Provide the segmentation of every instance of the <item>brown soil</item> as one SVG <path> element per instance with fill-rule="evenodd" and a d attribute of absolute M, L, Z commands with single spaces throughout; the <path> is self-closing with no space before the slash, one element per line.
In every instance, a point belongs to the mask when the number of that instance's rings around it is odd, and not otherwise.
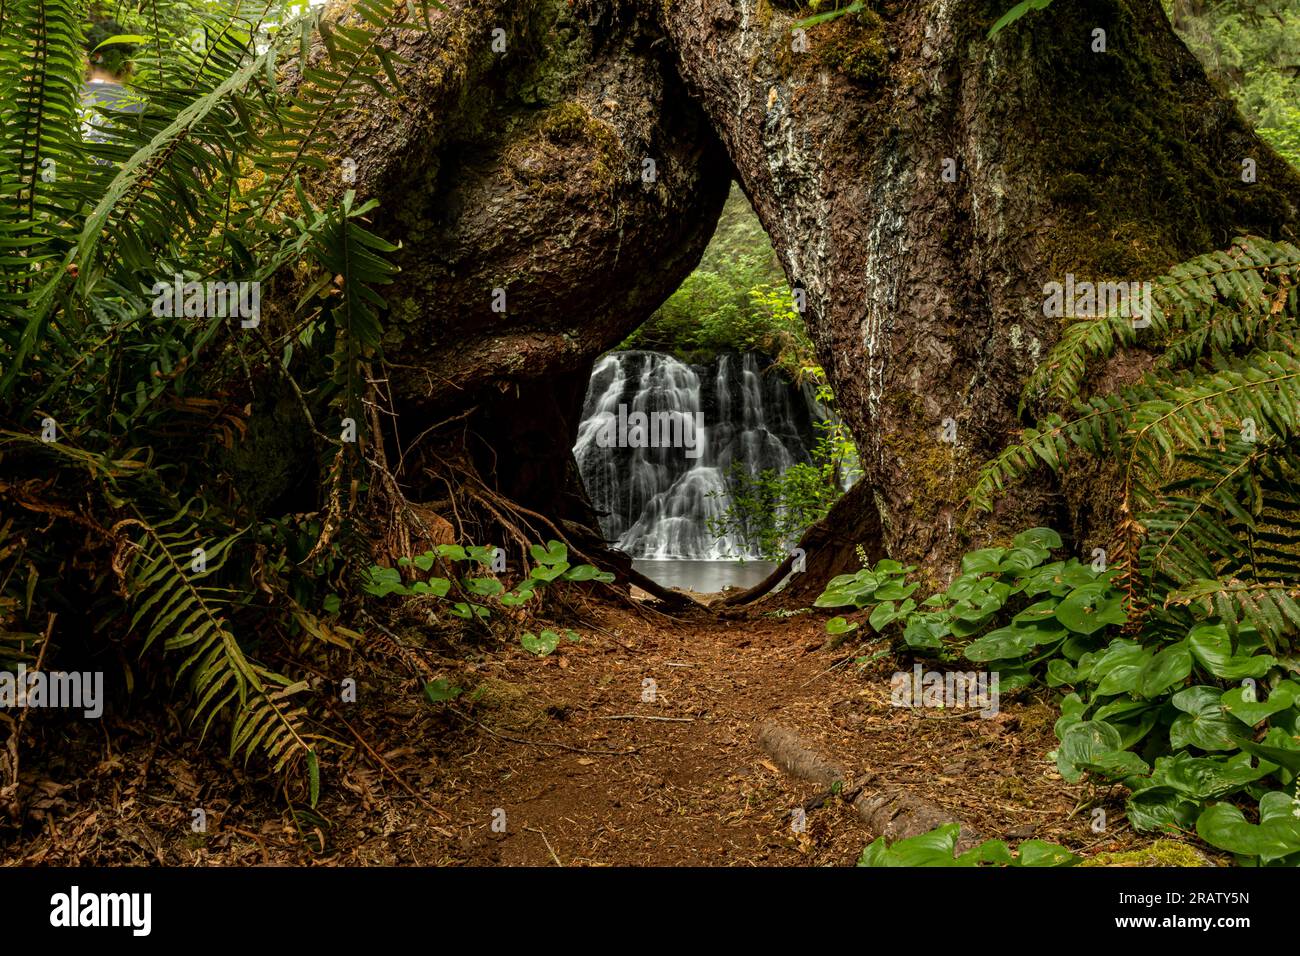
<path fill-rule="evenodd" d="M 16 863 L 224 865 L 274 864 L 567 865 L 851 865 L 869 839 L 858 816 L 836 798 L 808 812 L 805 832 L 794 832 L 791 811 L 818 796 L 818 788 L 784 776 L 756 745 L 758 727 L 769 720 L 790 728 L 851 776 L 870 770 L 887 786 L 906 788 L 942 807 L 987 837 L 1047 839 L 1089 855 L 1144 844 L 1119 822 L 1102 837 L 1089 829 L 1091 809 L 1075 809 L 1095 797 L 1113 821 L 1122 821 L 1122 799 L 1065 785 L 1045 755 L 1054 747 L 1054 708 L 1033 697 L 1003 697 L 1001 712 L 991 719 L 890 706 L 889 677 L 904 664 L 877 647 L 828 649 L 820 617 L 696 614 L 685 621 L 608 607 L 551 657 L 539 659 L 517 648 L 457 657 L 435 658 L 392 632 L 368 658 L 358 703 L 337 705 L 350 728 L 336 731 L 345 745 L 324 762 L 321 803 L 311 812 L 297 783 L 276 791 L 274 779 L 222 760 L 215 740 L 199 746 L 176 718 L 160 740 L 157 719 L 106 722 L 101 731 L 44 743 L 28 760 L 25 803 L 32 816 L 23 833 L 0 832 L 0 859 Z M 429 704 L 419 694 L 424 680 L 441 676 L 465 690 L 451 707 Z M 206 810 L 208 833 L 192 833 L 192 809 Z M 863 667 L 855 657 L 882 656 Z"/>

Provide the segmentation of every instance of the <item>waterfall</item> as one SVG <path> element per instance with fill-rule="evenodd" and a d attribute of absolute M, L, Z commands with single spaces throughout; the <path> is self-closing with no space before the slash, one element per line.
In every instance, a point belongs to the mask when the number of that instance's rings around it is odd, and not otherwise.
<path fill-rule="evenodd" d="M 716 560 L 757 557 L 736 535 L 717 540 L 708 530 L 708 519 L 718 517 L 731 503 L 725 479 L 733 462 L 741 461 L 751 474 L 768 469 L 783 471 L 797 462 L 808 462 L 812 438 L 812 415 L 801 392 L 777 373 L 764 371 L 765 359 L 756 353 L 722 354 L 709 366 L 690 366 L 666 354 L 644 351 L 612 352 L 599 360 L 592 372 L 574 452 L 584 485 L 601 518 L 602 530 L 609 541 L 634 558 Z M 698 419 L 703 423 L 692 458 L 683 447 L 605 447 L 623 422 L 638 412 L 678 425 Z M 624 444 L 649 444 L 632 440 Z"/>

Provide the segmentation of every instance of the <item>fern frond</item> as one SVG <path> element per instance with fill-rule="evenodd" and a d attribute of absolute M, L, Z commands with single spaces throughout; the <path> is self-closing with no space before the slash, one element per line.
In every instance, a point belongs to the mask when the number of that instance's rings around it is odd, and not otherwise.
<path fill-rule="evenodd" d="M 199 534 L 199 518 L 191 518 L 188 504 L 170 518 L 153 524 L 137 517 L 119 522 L 112 530 L 115 535 L 136 527 L 139 537 L 125 545 L 130 550 L 121 570 L 133 608 L 129 631 L 144 628 L 143 653 L 160 640 L 168 651 L 186 653 L 177 670 L 177 680 L 188 674 L 195 705 L 192 721 L 203 720 L 203 736 L 217 715 L 228 706 L 234 707 L 231 754 L 243 753 L 246 761 L 255 750 L 262 749 L 278 773 L 292 757 L 311 751 L 310 735 L 304 729 L 306 708 L 287 706 L 286 699 L 307 687 L 272 672 L 248 659 L 229 625 L 227 609 L 241 593 L 204 582 L 223 568 L 243 530 L 204 544 Z"/>
<path fill-rule="evenodd" d="M 1234 345 L 1249 344 L 1263 330 L 1293 321 L 1296 314 L 1296 287 L 1300 282 L 1300 249 L 1288 242 L 1275 242 L 1256 237 L 1241 237 L 1228 250 L 1211 252 L 1175 266 L 1166 274 L 1153 280 L 1150 327 L 1138 330 L 1132 318 L 1115 315 L 1079 320 L 1067 326 L 1059 341 L 1026 384 L 1021 407 L 1041 396 L 1062 403 L 1077 398 L 1086 370 L 1123 347 L 1142 344 L 1155 349 L 1167 345 L 1172 353 L 1164 360 L 1167 367 L 1185 363 L 1212 347 L 1223 351 Z"/>
<path fill-rule="evenodd" d="M 1198 580 L 1181 589 L 1170 593 L 1166 599 L 1166 606 L 1196 606 L 1221 620 L 1234 636 L 1243 625 L 1253 627 L 1273 653 L 1285 651 L 1284 639 L 1300 630 L 1300 585 L 1275 582 L 1245 582 L 1235 579 L 1222 580 Z"/>

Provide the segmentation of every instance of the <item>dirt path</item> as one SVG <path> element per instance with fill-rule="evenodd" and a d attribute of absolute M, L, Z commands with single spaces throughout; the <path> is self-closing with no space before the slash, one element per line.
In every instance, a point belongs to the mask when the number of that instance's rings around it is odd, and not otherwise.
<path fill-rule="evenodd" d="M 851 775 L 869 771 L 935 803 L 988 836 L 1049 839 L 1079 849 L 1123 849 L 1129 835 L 1099 845 L 1085 812 L 1072 815 L 1082 792 L 1064 785 L 1045 754 L 1054 747 L 1053 710 L 1039 700 L 1003 700 L 1000 714 L 988 720 L 890 706 L 888 682 L 898 663 L 888 654 L 862 668 L 852 661 L 826 672 L 858 648 L 826 649 L 823 622 L 809 615 L 721 618 L 703 614 L 685 622 L 607 609 L 573 642 L 543 660 L 516 648 L 480 653 L 477 663 L 445 658 L 440 672 L 465 690 L 450 709 L 425 703 L 412 673 L 369 672 L 347 717 L 383 763 L 357 745 L 340 760 L 325 763 L 322 799 L 315 812 L 272 794 L 266 778 L 254 779 L 177 729 L 160 741 L 146 721 L 114 726 L 110 746 L 89 775 L 54 755 L 44 768 L 45 830 L 3 850 L 10 860 L 59 863 L 498 865 L 851 865 L 869 838 L 859 818 L 837 799 L 808 813 L 804 833 L 792 828 L 792 811 L 817 795 L 818 788 L 784 776 L 755 743 L 759 727 L 768 720 L 789 727 Z M 206 809 L 208 833 L 191 832 L 194 807 Z M 419 798 L 394 783 L 396 774 Z"/>
<path fill-rule="evenodd" d="M 488 688 L 474 708 L 487 728 L 473 746 L 444 766 L 437 790 L 451 819 L 438 831 L 453 844 L 421 862 L 535 865 L 782 865 L 854 863 L 868 839 L 858 818 L 838 800 L 808 814 L 806 832 L 794 832 L 792 813 L 819 790 L 783 775 L 756 745 L 757 729 L 768 720 L 797 730 L 807 743 L 853 774 L 869 770 L 949 810 L 989 836 L 1046 837 L 1079 847 L 1097 843 L 1084 815 L 1068 818 L 1080 795 L 1064 785 L 1045 755 L 1054 745 L 1052 709 L 1038 701 L 1012 702 L 993 720 L 963 719 L 889 706 L 889 678 L 897 666 L 888 655 L 863 670 L 851 662 L 828 672 L 856 648 L 826 649 L 822 620 L 808 616 L 711 619 L 657 626 L 627 614 L 608 614 L 597 630 L 545 661 L 517 653 L 484 664 L 478 675 Z M 519 740 L 558 743 L 580 750 L 630 752 L 625 755 L 581 753 Z M 505 832 L 493 832 L 493 813 L 504 810 Z"/>

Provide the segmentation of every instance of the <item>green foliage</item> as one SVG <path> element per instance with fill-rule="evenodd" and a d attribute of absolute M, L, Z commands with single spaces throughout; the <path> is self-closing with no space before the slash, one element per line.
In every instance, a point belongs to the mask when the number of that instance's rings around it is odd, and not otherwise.
<path fill-rule="evenodd" d="M 947 823 L 926 833 L 896 841 L 891 845 L 881 836 L 865 848 L 857 864 L 861 867 L 972 867 L 984 865 L 1020 867 L 1057 867 L 1072 866 L 1079 862 L 1079 858 L 1062 847 L 1039 840 L 1028 840 L 1021 843 L 1014 854 L 1002 840 L 987 840 L 958 855 L 956 849 L 960 828 L 957 823 Z"/>
<path fill-rule="evenodd" d="M 1254 629 L 1243 625 L 1233 632 L 1219 619 L 1192 620 L 1183 608 L 1153 611 L 1144 618 L 1144 630 L 1133 637 L 1114 569 L 1103 572 L 1074 560 L 1048 561 L 1062 542 L 1050 529 L 1033 529 L 1017 537 L 1010 548 L 985 548 L 964 556 L 961 573 L 946 590 L 915 605 L 904 567 L 891 561 L 834 579 L 816 603 L 823 607 L 851 606 L 869 612 L 868 621 L 877 633 L 899 636 L 913 651 L 947 659 L 957 656 L 997 668 L 1002 692 L 1039 680 L 1063 692 L 1054 758 L 1062 778 L 1074 784 L 1087 777 L 1100 785 L 1128 787 L 1127 818 L 1139 831 L 1197 830 L 1207 843 L 1262 863 L 1300 864 L 1281 817 L 1261 823 L 1263 830 L 1243 828 L 1237 807 L 1213 802 L 1235 794 L 1258 796 L 1272 786 L 1286 791 L 1269 798 L 1272 807 L 1282 798 L 1295 808 L 1295 778 L 1300 769 L 1300 687 Z M 911 865 L 972 865 L 952 862 L 952 848 L 937 833 L 918 843 L 905 859 L 936 859 Z M 837 616 L 826 625 L 832 635 L 856 629 L 859 624 Z M 869 847 L 871 865 L 909 865 Z"/>
<path fill-rule="evenodd" d="M 856 14 L 867 8 L 861 0 L 854 0 L 846 6 L 840 7 L 837 0 L 835 8 L 831 10 L 817 13 L 811 16 L 799 20 L 794 23 L 792 29 L 804 29 L 835 20 L 843 16 Z M 809 5 L 811 9 L 816 10 L 823 5 L 822 0 L 814 0 Z"/>
<path fill-rule="evenodd" d="M 714 236 L 696 268 L 651 318 L 629 337 L 619 349 L 648 349 L 669 352 L 688 362 L 705 362 L 725 350 L 760 350 L 775 356 L 781 354 L 780 344 L 792 335 L 807 339 L 770 241 L 743 193 L 733 184 Z"/>
<path fill-rule="evenodd" d="M 990 27 L 987 36 L 991 38 L 995 36 L 1008 26 L 1032 11 L 1042 10 L 1050 6 L 1052 0 L 1022 0 L 1007 11 Z"/>
<path fill-rule="evenodd" d="M 570 565 L 567 545 L 552 539 L 545 545 L 533 544 L 530 550 L 536 564 L 509 590 L 495 576 L 448 573 L 405 582 L 400 568 L 414 568 L 422 572 L 430 572 L 437 566 L 445 567 L 459 563 L 491 569 L 498 549 L 490 546 L 443 545 L 412 558 L 399 558 L 399 569 L 371 565 L 362 584 L 362 589 L 378 598 L 394 594 L 405 596 L 428 596 L 442 600 L 453 617 L 483 625 L 490 619 L 505 619 L 509 628 L 517 623 L 518 613 L 536 604 L 541 592 L 553 581 L 610 583 L 615 576 L 588 564 Z M 524 630 L 519 637 L 522 646 L 531 653 L 545 657 L 554 651 L 563 637 L 575 642 L 580 638 L 574 631 L 566 629 L 562 634 L 545 628 L 539 634 Z M 503 617 L 502 612 L 507 610 L 517 612 Z"/>
<path fill-rule="evenodd" d="M 107 638 L 136 635 L 141 654 L 168 649 L 194 703 L 192 718 L 205 731 L 219 719 L 231 727 L 231 756 L 261 752 L 278 772 L 305 765 L 312 801 L 319 793 L 320 765 L 307 715 L 308 686 L 262 664 L 308 646 L 301 638 L 345 646 L 357 635 L 306 610 L 320 603 L 317 589 L 344 559 L 347 523 L 340 513 L 267 520 L 253 506 L 257 483 L 226 468 L 268 381 L 294 398 L 316 453 L 308 467 L 331 475 L 333 501 L 346 479 L 365 485 L 356 450 L 314 424 L 360 416 L 364 363 L 376 356 L 381 288 L 395 272 L 384 256 L 395 248 L 367 230 L 372 203 L 357 204 L 350 193 L 321 207 L 309 199 L 310 184 L 337 167 L 335 122 L 368 90 L 389 90 L 395 33 L 419 27 L 406 3 L 360 0 L 331 28 L 302 2 L 274 2 L 251 11 L 236 0 L 164 1 L 118 13 L 126 42 L 107 42 L 107 27 L 83 28 L 90 8 L 81 0 L 17 0 L 0 6 L 0 481 L 23 505 L 5 527 L 16 548 L 0 549 L 0 633 L 27 635 L 49 614 L 73 629 L 89 614 Z M 159 315 L 158 295 L 177 275 L 181 282 L 259 283 L 266 307 L 250 326 L 225 314 Z M 130 72 L 136 112 L 82 112 L 81 92 L 89 45 L 115 73 Z M 293 84 L 280 66 L 294 59 L 299 67 Z M 206 569 L 191 564 L 195 547 L 206 552 Z"/>
<path fill-rule="evenodd" d="M 440 678 L 431 682 L 426 682 L 423 689 L 426 697 L 431 704 L 447 703 L 457 698 L 464 691 L 460 687 L 452 686 L 446 678 Z"/>
<path fill-rule="evenodd" d="M 1292 0 L 1209 0 L 1203 3 L 1178 2 L 1173 2 L 1171 14 L 1175 28 L 1210 73 L 1231 94 L 1244 114 L 1257 128 L 1257 132 L 1294 165 L 1300 166 L 1300 72 L 1296 67 L 1300 60 L 1300 10 Z"/>
<path fill-rule="evenodd" d="M 963 557 L 961 573 L 945 589 L 917 602 L 912 596 L 918 586 L 905 580 L 914 569 L 884 558 L 873 567 L 832 579 L 814 605 L 828 608 L 851 607 L 867 611 L 867 622 L 875 633 L 898 638 L 914 651 L 949 659 L 959 652 L 973 662 L 1003 661 L 1002 689 L 1010 690 L 1027 682 L 1029 666 L 1067 644 L 1074 648 L 1086 648 L 1103 628 L 1125 623 L 1121 593 L 1109 582 L 1115 572 L 1103 572 L 1073 559 L 1050 562 L 1051 551 L 1062 546 L 1058 534 L 1041 527 L 1018 534 L 1010 548 L 984 548 Z M 832 619 L 826 627 L 830 634 L 845 633 L 860 626 L 841 617 Z"/>
<path fill-rule="evenodd" d="M 1216 613 L 1233 630 L 1248 624 L 1276 651 L 1300 628 L 1295 581 L 1300 578 L 1300 494 L 1295 483 L 1300 422 L 1300 343 L 1297 339 L 1300 250 L 1291 244 L 1241 238 L 1228 252 L 1212 253 L 1181 264 L 1156 281 L 1151 327 L 1136 330 L 1132 319 L 1110 316 L 1073 323 L 1026 388 L 1026 403 L 1044 395 L 1069 411 L 1050 411 L 982 471 L 970 496 L 974 509 L 989 509 L 996 493 L 1045 465 L 1054 470 L 1068 467 L 1081 453 L 1113 462 L 1118 471 L 1118 505 L 1123 518 L 1118 551 L 1128 611 L 1139 627 L 1148 608 Z M 1146 349 L 1159 350 L 1152 369 L 1134 384 L 1114 392 L 1086 397 L 1079 394 L 1089 369 L 1138 338 Z M 1191 618 L 1185 613 L 1172 617 L 1184 626 Z"/>
<path fill-rule="evenodd" d="M 856 446 L 848 429 L 834 412 L 833 397 L 821 367 L 802 365 L 799 372 L 817 382 L 816 399 L 828 412 L 828 418 L 813 423 L 818 435 L 808 462 L 797 462 L 783 471 L 769 469 L 753 472 L 742 462 L 734 462 L 724 477 L 728 504 L 722 511 L 705 519 L 707 528 L 716 538 L 734 537 L 765 560 L 782 561 L 809 526 L 824 517 L 849 485 L 861 477 Z"/>
<path fill-rule="evenodd" d="M 1292 680 L 1294 636 L 1300 628 L 1300 494 L 1297 490 L 1297 430 L 1300 426 L 1300 344 L 1296 340 L 1300 250 L 1289 244 L 1242 238 L 1230 250 L 1195 258 L 1155 281 L 1150 327 L 1136 328 L 1133 318 L 1111 315 L 1073 323 L 1029 383 L 1023 405 L 1049 404 L 1039 421 L 982 472 L 970 497 L 974 509 L 989 509 L 997 493 L 1043 466 L 1059 471 L 1085 455 L 1102 460 L 1114 471 L 1121 525 L 1109 569 L 1103 552 L 1090 568 L 1073 559 L 1046 563 L 1060 537 L 1043 528 L 1018 536 L 1010 548 L 983 549 L 967 555 L 953 584 L 901 618 L 882 611 L 882 623 L 916 651 L 997 664 L 1002 681 L 1041 680 L 1065 693 L 1057 726 L 1057 768 L 1064 779 L 1127 787 L 1127 820 L 1139 831 L 1193 830 L 1212 845 L 1263 865 L 1300 863 L 1285 807 L 1294 808 L 1300 760 L 1300 685 Z M 1151 369 L 1132 384 L 1106 394 L 1082 393 L 1095 365 L 1139 344 L 1152 354 L 1138 361 Z M 1255 823 L 1228 797 L 1258 800 Z"/>
<path fill-rule="evenodd" d="M 707 518 L 707 531 L 718 539 L 733 535 L 765 560 L 783 560 L 805 530 L 826 514 L 843 492 L 833 480 L 834 468 L 828 464 L 797 463 L 782 471 L 767 469 L 754 473 L 742 462 L 734 462 L 725 477 L 730 502 L 722 511 Z"/>

